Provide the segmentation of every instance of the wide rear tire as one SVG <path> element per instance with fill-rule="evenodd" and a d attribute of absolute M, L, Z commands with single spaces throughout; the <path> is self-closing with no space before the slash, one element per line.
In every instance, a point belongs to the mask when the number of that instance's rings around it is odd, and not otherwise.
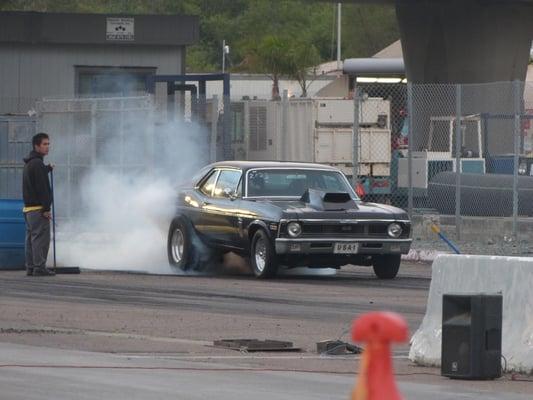
<path fill-rule="evenodd" d="M 394 279 L 397 275 L 400 267 L 401 261 L 401 255 L 380 255 L 373 257 L 373 267 L 375 275 L 380 279 Z"/>
<path fill-rule="evenodd" d="M 269 278 L 276 275 L 278 268 L 278 262 L 274 247 L 270 239 L 264 230 L 258 229 L 253 236 L 251 244 L 250 255 L 250 261 L 254 275 L 258 278 Z"/>
<path fill-rule="evenodd" d="M 176 269 L 183 271 L 194 269 L 196 262 L 196 254 L 192 238 L 191 225 L 181 218 L 175 218 L 170 225 L 167 242 L 167 253 L 170 266 Z"/>

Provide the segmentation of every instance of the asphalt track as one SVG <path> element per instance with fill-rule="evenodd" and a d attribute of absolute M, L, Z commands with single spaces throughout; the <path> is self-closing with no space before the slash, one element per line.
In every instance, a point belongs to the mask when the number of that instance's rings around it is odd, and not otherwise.
<path fill-rule="evenodd" d="M 261 281 L 234 270 L 209 276 L 162 276 L 107 272 L 85 272 L 80 275 L 63 275 L 50 278 L 25 277 L 19 270 L 0 272 L 0 399 L 47 399 L 51 398 L 90 399 L 110 398 L 117 399 L 228 399 L 243 398 L 266 399 L 348 399 L 360 358 L 356 355 L 331 356 L 316 354 L 316 342 L 325 339 L 348 339 L 352 319 L 364 312 L 378 310 L 394 310 L 405 317 L 412 331 L 416 329 L 424 314 L 430 279 L 430 266 L 405 263 L 398 278 L 391 281 L 378 281 L 367 268 L 349 268 L 332 277 L 297 276 Z M 501 399 L 510 400 L 531 398 L 533 390 L 529 382 L 511 382 L 509 376 L 497 381 L 474 383 L 448 380 L 439 376 L 439 370 L 412 366 L 406 358 L 408 344 L 394 348 L 395 366 L 401 389 L 407 399 Z M 212 341 L 223 338 L 249 338 L 289 340 L 302 351 L 295 353 L 248 353 L 212 347 Z"/>

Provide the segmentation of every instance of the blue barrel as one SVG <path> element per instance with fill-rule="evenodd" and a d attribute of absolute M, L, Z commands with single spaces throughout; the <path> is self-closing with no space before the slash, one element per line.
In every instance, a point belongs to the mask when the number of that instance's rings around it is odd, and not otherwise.
<path fill-rule="evenodd" d="M 24 269 L 25 260 L 24 253 L 25 231 L 25 223 L 22 211 L 24 201 L 20 200 L 0 199 L 0 269 Z"/>

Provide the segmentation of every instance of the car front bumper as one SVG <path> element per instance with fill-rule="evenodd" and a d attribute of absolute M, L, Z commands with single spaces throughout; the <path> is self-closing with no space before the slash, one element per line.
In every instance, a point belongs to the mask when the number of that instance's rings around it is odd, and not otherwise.
<path fill-rule="evenodd" d="M 335 243 L 359 243 L 358 251 L 352 255 L 396 254 L 408 254 L 412 241 L 410 238 L 402 239 L 381 239 L 359 238 L 355 239 L 337 238 L 277 238 L 275 241 L 275 250 L 278 255 L 282 255 L 301 254 L 310 255 L 314 254 L 319 255 L 329 254 L 337 256 L 338 254 L 334 253 L 334 247 Z"/>

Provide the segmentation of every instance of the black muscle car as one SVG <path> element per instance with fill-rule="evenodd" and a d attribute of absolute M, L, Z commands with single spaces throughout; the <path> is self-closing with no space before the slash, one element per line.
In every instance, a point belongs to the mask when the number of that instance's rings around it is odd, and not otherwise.
<path fill-rule="evenodd" d="M 362 202 L 357 196 L 344 175 L 336 168 L 317 164 L 281 162 L 228 161 L 212 164 L 202 169 L 192 183 L 180 190 L 176 215 L 169 228 L 168 241 L 168 257 L 171 265 L 183 269 L 198 269 L 202 267 L 202 256 L 208 251 L 218 254 L 231 251 L 249 258 L 255 276 L 262 278 L 274 276 L 280 264 L 289 267 L 306 266 L 319 268 L 326 267 L 338 268 L 348 264 L 373 266 L 376 275 L 383 279 L 392 279 L 398 274 L 402 254 L 408 253 L 411 244 L 410 231 L 411 224 L 406 212 L 392 206 Z"/>

